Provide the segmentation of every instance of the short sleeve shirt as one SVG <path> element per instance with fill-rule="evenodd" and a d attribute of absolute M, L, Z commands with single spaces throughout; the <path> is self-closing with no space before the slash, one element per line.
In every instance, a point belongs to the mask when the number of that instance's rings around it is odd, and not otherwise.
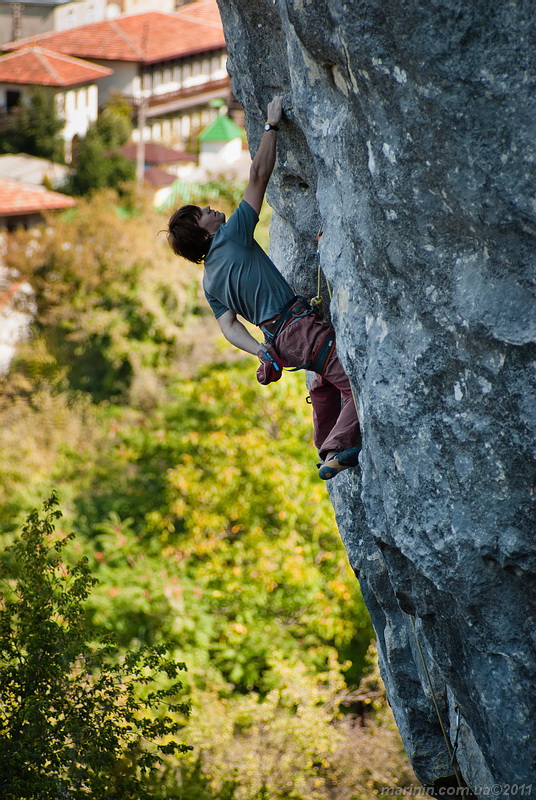
<path fill-rule="evenodd" d="M 203 289 L 216 318 L 231 310 L 257 326 L 278 314 L 281 310 L 294 296 L 293 290 L 267 255 L 254 238 L 254 230 L 258 221 L 258 215 L 246 201 L 242 200 L 238 208 L 216 232 L 204 263 Z"/>

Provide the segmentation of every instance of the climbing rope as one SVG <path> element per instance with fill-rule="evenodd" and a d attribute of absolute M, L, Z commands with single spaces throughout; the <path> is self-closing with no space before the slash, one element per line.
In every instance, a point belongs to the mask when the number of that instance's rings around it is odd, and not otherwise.
<path fill-rule="evenodd" d="M 458 744 L 458 738 L 460 721 L 459 710 L 456 706 L 458 718 L 455 746 L 454 751 L 451 745 L 440 711 L 437 699 L 432 683 L 430 674 L 425 660 L 424 655 L 417 633 L 413 615 L 409 614 L 417 648 L 426 678 L 437 717 L 450 759 L 450 762 L 453 768 L 458 786 L 462 788 L 464 784 L 460 775 L 458 765 L 456 761 L 456 752 Z"/>

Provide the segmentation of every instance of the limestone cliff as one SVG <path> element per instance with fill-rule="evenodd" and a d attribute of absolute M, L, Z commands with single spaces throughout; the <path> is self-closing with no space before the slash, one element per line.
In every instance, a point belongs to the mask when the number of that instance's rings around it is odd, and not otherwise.
<path fill-rule="evenodd" d="M 322 225 L 321 266 L 334 287 L 331 314 L 338 336 L 338 351 L 357 392 L 364 439 L 361 475 L 344 473 L 330 487 L 340 530 L 374 622 L 389 699 L 414 768 L 423 782 L 429 785 L 454 774 L 416 645 L 415 627 L 463 778 L 476 792 L 496 784 L 526 784 L 535 779 L 536 722 L 534 593 L 536 572 L 530 458 L 535 425 L 529 373 L 536 323 L 530 283 L 535 251 L 536 211 L 534 171 L 536 100 L 534 57 L 536 15 L 532 1 L 424 0 L 219 0 L 230 55 L 229 68 L 235 93 L 244 106 L 251 149 L 257 148 L 267 103 L 276 92 L 284 94 L 287 118 L 279 135 L 279 157 L 267 199 L 276 211 L 272 227 L 272 257 L 300 293 L 312 295 L 316 287 L 316 232 Z"/>

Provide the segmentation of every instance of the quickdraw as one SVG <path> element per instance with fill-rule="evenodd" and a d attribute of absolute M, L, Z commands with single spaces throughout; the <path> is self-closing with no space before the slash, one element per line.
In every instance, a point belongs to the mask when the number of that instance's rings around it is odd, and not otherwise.
<path fill-rule="evenodd" d="M 316 251 L 318 263 L 317 276 L 317 293 L 315 297 L 311 298 L 310 304 L 321 313 L 323 313 L 324 304 L 324 300 L 321 293 L 322 283 L 322 272 L 320 264 L 320 253 L 319 251 L 320 243 L 323 233 L 322 227 L 317 234 L 317 251 Z M 332 292 L 331 285 L 328 279 L 326 277 L 326 283 L 330 300 L 332 297 Z"/>

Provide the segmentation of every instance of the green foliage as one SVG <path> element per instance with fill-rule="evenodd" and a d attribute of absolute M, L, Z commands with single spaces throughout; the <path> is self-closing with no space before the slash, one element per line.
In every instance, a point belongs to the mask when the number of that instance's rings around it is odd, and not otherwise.
<path fill-rule="evenodd" d="M 322 669 L 338 649 L 352 648 L 354 660 L 360 661 L 370 638 L 369 621 L 333 522 L 332 510 L 323 485 L 318 482 L 311 445 L 309 410 L 299 376 L 291 374 L 268 392 L 253 381 L 254 363 L 246 362 L 198 372 L 194 380 L 177 382 L 171 389 L 171 400 L 148 415 L 114 414 L 114 434 L 93 454 L 89 470 L 79 456 L 70 466 L 63 464 L 64 476 L 84 475 L 75 503 L 77 524 L 94 541 L 107 584 L 126 557 L 130 562 L 122 587 L 108 602 L 113 610 L 110 615 L 125 638 L 149 635 L 163 625 L 164 639 L 186 650 L 193 675 L 202 677 L 210 668 L 220 685 L 231 683 L 235 691 L 268 693 L 278 680 L 272 664 L 274 658 L 293 658 L 297 646 L 302 647 L 301 659 L 313 669 Z M 172 614 L 178 601 L 185 614 Z M 151 596 L 150 610 L 142 597 Z M 109 524 L 97 523 L 109 516 Z"/>
<path fill-rule="evenodd" d="M 1 573 L 5 589 L 0 606 L 0 782 L 1 796 L 7 800 L 78 798 L 144 798 L 154 797 L 143 778 L 156 772 L 164 756 L 189 750 L 174 740 L 182 725 L 181 718 L 189 713 L 189 704 L 173 702 L 182 685 L 176 678 L 185 665 L 165 658 L 165 648 L 137 647 L 115 662 L 116 646 L 109 641 L 94 641 L 86 617 L 86 601 L 95 582 L 85 557 L 70 567 L 61 556 L 73 534 L 60 539 L 53 534 L 60 514 L 54 494 L 45 503 L 42 518 L 35 509 L 4 557 Z"/>
<path fill-rule="evenodd" d="M 64 120 L 58 115 L 54 95 L 40 87 L 35 87 L 28 91 L 28 101 L 20 103 L 13 111 L 7 129 L 3 130 L 0 148 L 0 152 L 25 153 L 58 162 L 64 162 L 64 141 L 59 135 L 64 125 Z"/>
<path fill-rule="evenodd" d="M 109 149 L 118 148 L 125 144 L 129 139 L 132 133 L 131 108 L 129 104 L 120 93 L 115 93 L 110 96 L 102 110 L 98 116 L 94 128 L 104 146 Z"/>
<path fill-rule="evenodd" d="M 62 375 L 72 389 L 87 391 L 97 400 L 128 394 L 129 390 L 137 394 L 141 402 L 150 402 L 161 392 L 161 384 L 180 348 L 184 319 L 197 308 L 198 270 L 172 255 L 163 236 L 156 236 L 162 221 L 146 201 L 138 200 L 129 218 L 120 218 L 117 212 L 117 195 L 110 191 L 101 193 L 91 201 L 81 201 L 76 211 L 45 227 L 22 231 L 11 237 L 6 263 L 31 283 L 37 308 L 33 342 L 22 351 L 12 369 L 26 375 L 46 365 L 47 375 Z M 41 352 L 38 364 L 33 356 Z"/>
<path fill-rule="evenodd" d="M 386 700 L 377 665 L 375 649 L 371 646 L 368 673 L 356 691 L 350 692 L 344 686 L 337 668 L 313 675 L 300 665 L 281 662 L 278 667 L 281 680 L 279 686 L 262 699 L 253 692 L 235 699 L 203 692 L 194 704 L 188 730 L 194 749 L 182 759 L 178 769 L 168 766 L 164 775 L 168 786 L 179 784 L 178 798 L 182 800 L 213 800 L 230 795 L 237 800 L 360 800 L 381 797 L 382 789 L 409 787 L 414 779 L 402 749 L 399 737 Z M 357 701 L 370 709 L 366 715 L 341 714 L 341 708 Z M 209 706 L 211 714 L 204 713 Z"/>
<path fill-rule="evenodd" d="M 74 171 L 66 188 L 66 192 L 77 195 L 85 195 L 96 190 L 111 188 L 122 194 L 126 191 L 125 186 L 135 179 L 135 165 L 124 157 L 113 151 L 127 142 L 132 132 L 129 106 L 121 95 L 113 95 L 100 113 L 95 123 L 89 126 L 86 136 L 77 147 L 74 160 Z"/>
<path fill-rule="evenodd" d="M 93 191 L 105 188 L 112 188 L 121 193 L 124 191 L 124 186 L 135 179 L 135 164 L 117 153 L 110 153 L 106 140 L 102 138 L 96 123 L 94 127 L 90 127 L 85 137 L 78 146 L 74 166 L 74 171 L 65 188 L 65 192 L 76 195 L 86 195 Z M 109 128 L 106 132 L 108 138 Z"/>

